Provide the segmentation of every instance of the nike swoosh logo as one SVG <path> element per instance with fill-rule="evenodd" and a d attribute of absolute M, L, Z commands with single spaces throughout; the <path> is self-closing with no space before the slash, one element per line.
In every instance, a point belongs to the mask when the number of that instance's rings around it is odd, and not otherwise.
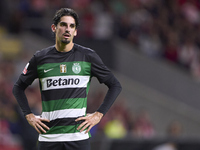
<path fill-rule="evenodd" d="M 44 70 L 44 73 L 46 73 L 54 69 L 55 68 L 50 68 L 52 69 Z"/>

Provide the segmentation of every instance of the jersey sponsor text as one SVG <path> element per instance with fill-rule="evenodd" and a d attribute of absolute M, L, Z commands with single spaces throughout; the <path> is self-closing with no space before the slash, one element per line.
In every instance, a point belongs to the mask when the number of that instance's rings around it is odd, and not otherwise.
<path fill-rule="evenodd" d="M 64 79 L 60 78 L 56 80 L 51 79 L 47 79 L 46 81 L 47 85 L 47 89 L 48 88 L 52 86 L 56 86 L 69 85 L 78 85 L 80 83 L 80 79 L 79 78 L 73 79 L 75 78 Z"/>
<path fill-rule="evenodd" d="M 83 88 L 87 87 L 87 85 L 90 79 L 90 76 L 80 76 L 76 75 L 78 76 L 57 76 L 44 78 L 40 79 L 40 80 L 42 87 L 42 91 L 55 89 L 70 88 Z"/>

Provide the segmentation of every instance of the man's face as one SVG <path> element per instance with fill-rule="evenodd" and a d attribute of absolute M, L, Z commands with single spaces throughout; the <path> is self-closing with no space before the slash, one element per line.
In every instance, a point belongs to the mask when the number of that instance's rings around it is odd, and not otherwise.
<path fill-rule="evenodd" d="M 61 17 L 60 21 L 57 26 L 53 25 L 52 26 L 52 30 L 55 34 L 56 36 L 56 40 L 57 42 L 61 42 L 67 44 L 72 43 L 74 36 L 78 35 L 77 34 L 76 26 L 74 18 L 70 16 L 65 16 Z"/>

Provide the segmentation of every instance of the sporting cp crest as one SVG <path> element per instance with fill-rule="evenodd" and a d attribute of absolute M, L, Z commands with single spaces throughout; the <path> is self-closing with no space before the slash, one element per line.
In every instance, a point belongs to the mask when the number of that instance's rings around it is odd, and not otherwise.
<path fill-rule="evenodd" d="M 81 67 L 79 63 L 74 63 L 72 67 L 72 71 L 76 74 L 80 73 L 81 69 Z"/>
<path fill-rule="evenodd" d="M 67 72 L 67 68 L 65 64 L 61 64 L 60 67 L 60 73 L 66 73 Z"/>

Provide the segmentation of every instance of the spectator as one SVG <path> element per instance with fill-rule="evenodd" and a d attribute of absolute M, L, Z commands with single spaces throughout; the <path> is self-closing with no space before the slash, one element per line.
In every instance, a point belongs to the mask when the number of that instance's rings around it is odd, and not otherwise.
<path fill-rule="evenodd" d="M 167 134 L 169 138 L 176 138 L 181 136 L 183 132 L 183 128 L 180 122 L 178 121 L 172 121 L 169 125 L 167 129 Z"/>
<path fill-rule="evenodd" d="M 119 114 L 117 114 L 114 118 L 113 120 L 108 121 L 105 125 L 104 129 L 105 135 L 109 138 L 115 139 L 124 138 L 126 136 L 127 132 L 127 130 L 124 124 L 123 125 L 124 120 L 123 122 L 123 116 L 122 116 Z"/>
<path fill-rule="evenodd" d="M 163 49 L 161 41 L 159 37 L 159 33 L 157 31 L 154 26 L 150 25 L 149 28 L 147 28 L 145 33 L 141 34 L 139 38 L 139 47 L 142 52 L 147 55 L 151 57 L 161 57 L 162 53 L 163 53 L 162 49 Z"/>
<path fill-rule="evenodd" d="M 195 45 L 194 40 L 189 37 L 189 38 L 186 39 L 180 48 L 180 50 L 178 52 L 178 56 L 180 64 L 185 67 L 189 69 L 190 69 L 190 67 L 194 60 L 196 59 L 197 53 L 199 50 L 197 46 Z"/>
<path fill-rule="evenodd" d="M 175 32 L 169 31 L 168 38 L 167 42 L 166 40 L 166 45 L 164 46 L 165 48 L 164 53 L 164 57 L 168 60 L 175 63 L 178 63 L 178 48 L 179 50 L 178 46 L 178 42 L 177 35 Z"/>
<path fill-rule="evenodd" d="M 134 137 L 143 138 L 152 138 L 155 134 L 154 128 L 150 120 L 149 115 L 147 111 L 141 111 L 137 116 L 135 121 L 133 125 L 132 132 L 132 133 Z"/>

